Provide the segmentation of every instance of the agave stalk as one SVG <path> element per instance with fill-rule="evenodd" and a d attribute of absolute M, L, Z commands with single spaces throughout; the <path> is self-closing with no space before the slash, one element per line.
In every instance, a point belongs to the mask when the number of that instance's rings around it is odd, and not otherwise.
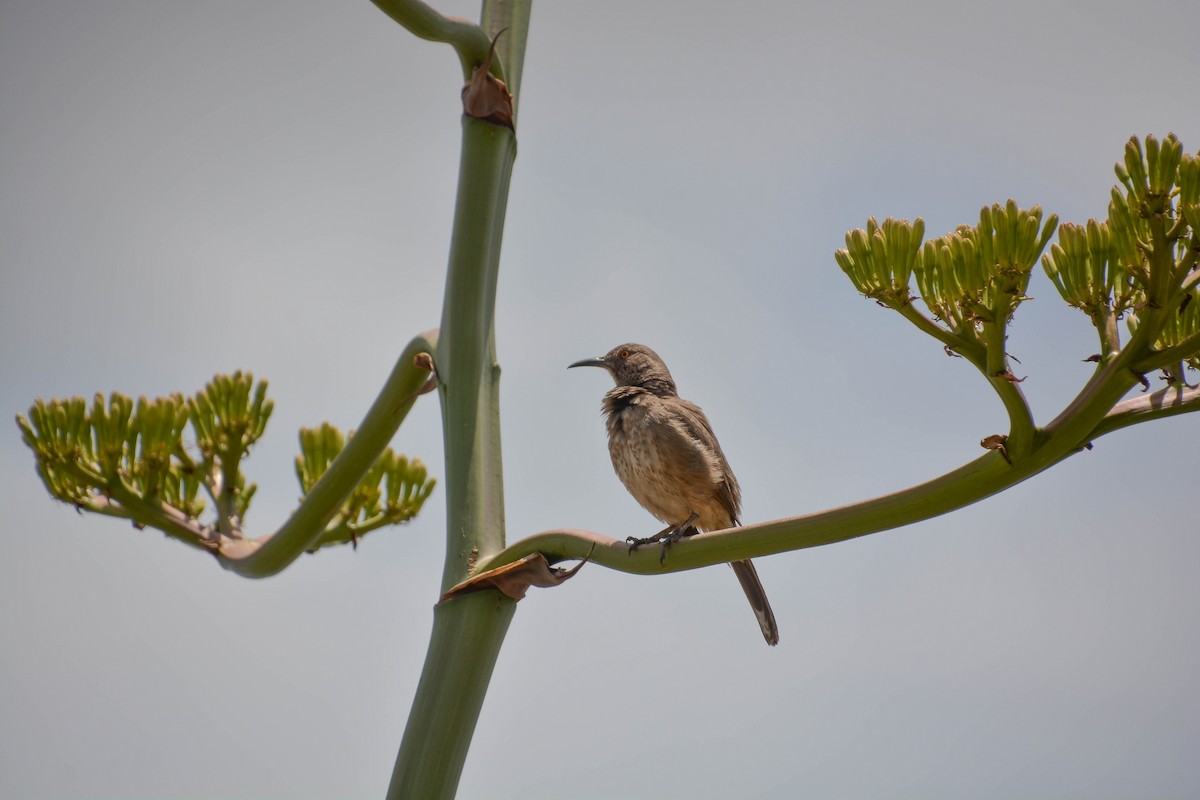
<path fill-rule="evenodd" d="M 470 576 L 480 560 L 491 558 L 505 546 L 503 489 L 498 400 L 499 374 L 494 337 L 495 297 L 504 220 L 517 142 L 513 128 L 464 115 L 459 179 L 440 332 L 435 357 L 442 411 L 446 470 L 447 543 L 442 582 L 443 592 Z M 470 593 L 438 604 L 424 666 L 388 790 L 388 798 L 450 798 L 454 795 L 499 650 L 517 602 L 494 591 Z M 452 43 L 459 52 L 467 81 L 483 63 L 505 82 L 515 99 L 518 95 L 531 0 L 484 0 L 481 27 L 442 18 L 421 2 L 374 0 L 386 13 L 419 36 Z M 496 59 L 480 52 L 480 46 L 495 41 Z"/>

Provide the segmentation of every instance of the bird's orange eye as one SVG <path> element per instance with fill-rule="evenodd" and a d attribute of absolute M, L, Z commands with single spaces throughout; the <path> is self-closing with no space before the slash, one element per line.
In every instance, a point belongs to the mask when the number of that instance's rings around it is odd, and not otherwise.
<path fill-rule="evenodd" d="M 622 359 L 628 359 L 630 355 L 630 351 L 627 349 L 622 349 L 618 355 Z"/>

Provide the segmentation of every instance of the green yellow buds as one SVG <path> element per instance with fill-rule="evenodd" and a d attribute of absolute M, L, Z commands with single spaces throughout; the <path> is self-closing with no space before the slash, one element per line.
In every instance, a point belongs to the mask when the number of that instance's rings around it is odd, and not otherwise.
<path fill-rule="evenodd" d="M 425 467 L 417 460 L 410 461 L 387 447 L 347 498 L 312 550 L 335 544 L 350 542 L 356 545 L 358 538 L 377 528 L 404 522 L 415 516 L 434 488 L 435 481 L 428 477 Z M 338 429 L 324 422 L 320 427 L 300 430 L 301 453 L 295 459 L 296 472 L 303 493 L 307 495 L 345 446 L 346 439 Z"/>
<path fill-rule="evenodd" d="M 1177 173 L 1178 193 L 1176 205 L 1180 223 L 1186 225 L 1190 230 L 1190 237 L 1185 237 L 1181 231 L 1179 241 L 1189 247 L 1194 254 L 1193 259 L 1200 257 L 1200 154 L 1195 156 L 1185 155 L 1181 157 Z"/>
<path fill-rule="evenodd" d="M 1112 257 L 1116 269 L 1129 275 L 1131 282 L 1127 321 L 1131 332 L 1140 337 L 1139 346 L 1170 354 L 1175 363 L 1165 367 L 1175 379 L 1183 364 L 1194 365 L 1200 345 L 1195 342 L 1194 320 L 1197 279 L 1197 260 L 1200 255 L 1200 158 L 1184 153 L 1180 141 L 1171 133 L 1161 143 L 1152 136 L 1145 137 L 1144 146 L 1134 136 L 1126 146 L 1124 162 L 1115 166 L 1121 186 L 1112 189 L 1108 225 L 1112 234 Z"/>
<path fill-rule="evenodd" d="M 1182 145 L 1174 134 L 1169 134 L 1161 143 L 1152 135 L 1146 135 L 1144 149 L 1137 137 L 1132 137 L 1126 145 L 1123 163 L 1117 163 L 1114 168 L 1118 178 L 1123 185 L 1135 208 L 1141 206 L 1142 214 L 1162 213 L 1163 201 L 1171 195 L 1176 187 L 1178 172 L 1183 156 Z"/>
<path fill-rule="evenodd" d="M 1107 314 L 1121 315 L 1133 305 L 1135 295 L 1132 277 L 1127 269 L 1123 268 L 1115 257 L 1113 237 L 1107 222 L 1101 223 L 1091 218 L 1085 227 L 1065 222 L 1059 229 L 1059 240 L 1041 260 L 1046 273 L 1067 303 L 1082 310 L 1095 320 L 1101 320 Z"/>
<path fill-rule="evenodd" d="M 208 459 L 220 453 L 226 459 L 243 457 L 261 436 L 273 410 L 273 402 L 266 398 L 267 383 L 261 380 L 255 386 L 253 375 L 239 371 L 229 375 L 216 375 L 203 389 L 188 400 L 188 410 L 196 431 L 196 443 L 201 453 Z"/>
<path fill-rule="evenodd" d="M 1155 345 L 1157 350 L 1164 351 L 1179 348 L 1179 360 L 1193 370 L 1200 370 L 1200 342 L 1195 341 L 1200 335 L 1200 289 L 1189 293 L 1190 301 L 1181 307 L 1177 313 L 1169 316 L 1160 333 Z M 1182 380 L 1182 372 L 1172 366 L 1167 368 L 1168 374 L 1173 374 L 1176 379 Z"/>
<path fill-rule="evenodd" d="M 846 248 L 835 252 L 836 261 L 861 293 L 887 307 L 900 308 L 909 304 L 912 299 L 909 289 L 909 279 L 917 261 L 924 232 L 924 221 L 918 217 L 912 225 L 906 220 L 896 220 L 888 217 L 880 227 L 873 217 L 868 220 L 866 230 L 859 229 L 846 234 Z"/>
<path fill-rule="evenodd" d="M 1058 242 L 1042 255 L 1059 222 L 1054 214 L 1044 217 L 1039 206 L 1023 210 L 1012 200 L 982 208 L 976 226 L 962 225 L 952 232 L 922 243 L 923 225 L 887 219 L 882 226 L 870 219 L 866 227 L 846 234 L 846 248 L 835 252 L 836 261 L 861 293 L 897 311 L 952 351 L 967 358 L 992 378 L 1012 379 L 1005 360 L 1006 328 L 1019 304 L 1026 299 L 1033 266 L 1039 260 L 1063 300 L 1088 314 L 1099 333 L 1102 350 L 1099 361 L 1104 366 L 1121 348 L 1115 320 L 1126 317 L 1132 330 L 1140 330 L 1139 348 L 1154 348 L 1172 356 L 1182 353 L 1179 363 L 1193 364 L 1192 307 L 1200 276 L 1200 156 L 1185 154 L 1179 140 L 1171 133 L 1164 139 L 1132 137 L 1126 145 L 1123 160 L 1114 167 L 1121 185 L 1112 189 L 1107 220 L 1060 226 Z M 913 307 L 910 276 L 932 317 L 925 317 Z"/>
<path fill-rule="evenodd" d="M 204 505 L 196 500 L 199 478 L 178 466 L 175 455 L 182 452 L 181 433 L 188 419 L 182 396 L 176 395 L 149 400 L 140 397 L 136 404 L 128 397 L 115 392 L 107 399 L 97 393 L 89 411 L 83 398 L 34 402 L 27 418 L 18 415 L 17 421 L 25 442 L 35 454 L 38 471 L 52 496 L 80 507 L 122 517 L 119 500 L 113 499 L 131 492 L 150 505 L 166 502 L 191 519 L 199 514 Z"/>
<path fill-rule="evenodd" d="M 82 398 L 38 400 L 17 421 L 24 442 L 34 453 L 38 472 L 51 495 L 80 509 L 130 519 L 139 527 L 153 526 L 194 546 L 217 551 L 221 541 L 245 539 L 240 527 L 256 488 L 247 483 L 239 465 L 263 433 L 273 409 L 266 383 L 245 372 L 216 376 L 200 391 L 186 399 L 180 394 L 135 401 L 123 394 L 95 395 L 90 408 Z M 406 520 L 415 515 L 434 487 L 423 466 L 386 449 L 345 502 L 338 516 L 315 546 L 351 541 L 368 530 Z M 344 438 L 337 430 L 327 425 L 301 434 L 302 455 L 296 466 L 306 495 L 344 446 Z M 203 525 L 199 519 L 205 508 L 201 490 L 213 501 L 215 518 Z M 184 440 L 189 423 L 195 443 Z"/>
<path fill-rule="evenodd" d="M 914 300 L 909 288 L 910 276 L 915 276 L 920 295 L 932 313 L 950 332 L 971 339 L 977 338 L 977 330 L 984 321 L 1005 324 L 1024 297 L 1031 270 L 1058 222 L 1052 214 L 1043 225 L 1041 208 L 1021 209 L 1011 199 L 1005 206 L 995 205 L 981 209 L 978 226 L 960 226 L 956 231 L 922 244 L 925 224 L 919 217 L 914 224 L 889 218 L 880 227 L 872 217 L 866 227 L 846 234 L 847 247 L 834 253 L 838 263 L 860 292 L 884 305 L 900 311 Z"/>

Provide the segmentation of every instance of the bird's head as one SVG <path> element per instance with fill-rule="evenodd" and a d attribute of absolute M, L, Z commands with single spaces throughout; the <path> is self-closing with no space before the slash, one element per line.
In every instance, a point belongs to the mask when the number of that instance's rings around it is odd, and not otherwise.
<path fill-rule="evenodd" d="M 584 366 L 603 367 L 609 371 L 618 386 L 631 386 L 643 388 L 660 396 L 676 395 L 676 387 L 668 369 L 660 357 L 650 348 L 644 345 L 633 343 L 627 343 L 614 348 L 602 357 L 585 359 L 570 364 L 568 368 Z"/>

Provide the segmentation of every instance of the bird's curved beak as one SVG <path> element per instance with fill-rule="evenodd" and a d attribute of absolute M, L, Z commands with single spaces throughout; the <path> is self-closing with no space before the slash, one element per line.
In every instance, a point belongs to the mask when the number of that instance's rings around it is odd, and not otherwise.
<path fill-rule="evenodd" d="M 608 368 L 608 362 L 602 357 L 600 358 L 589 358 L 580 360 L 568 365 L 568 368 L 587 366 Z"/>

